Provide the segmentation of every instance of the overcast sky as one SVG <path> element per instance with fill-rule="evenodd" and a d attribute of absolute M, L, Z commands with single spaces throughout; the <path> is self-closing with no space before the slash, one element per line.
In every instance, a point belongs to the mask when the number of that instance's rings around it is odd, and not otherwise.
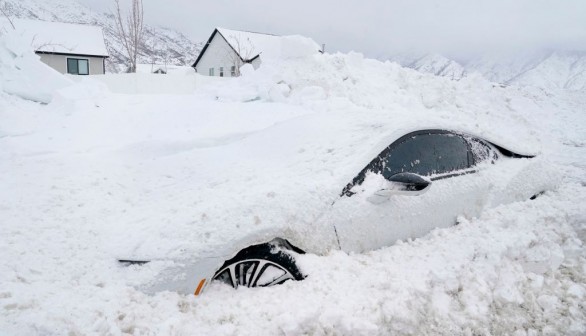
<path fill-rule="evenodd" d="M 298 0 L 290 1 L 268 0 L 198 0 L 144 0 L 146 22 L 177 29 L 196 41 L 206 41 L 215 26 L 227 28 L 271 33 L 280 35 L 299 34 L 311 37 L 320 44 L 325 43 L 327 51 L 359 51 L 371 57 L 384 57 L 391 54 L 413 50 L 433 51 L 456 56 L 476 52 L 503 50 L 522 51 L 539 48 L 574 49 L 586 50 L 586 0 Z M 107 10 L 113 6 L 113 0 L 78 0 L 99 11 Z"/>

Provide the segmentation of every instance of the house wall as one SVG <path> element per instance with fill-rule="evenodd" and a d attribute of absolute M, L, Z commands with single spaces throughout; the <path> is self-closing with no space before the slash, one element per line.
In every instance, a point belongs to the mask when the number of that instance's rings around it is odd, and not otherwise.
<path fill-rule="evenodd" d="M 105 73 L 103 57 L 93 57 L 77 55 L 70 55 L 48 54 L 38 54 L 41 61 L 59 72 L 65 74 L 67 73 L 67 57 L 82 59 L 89 59 L 89 74 L 92 75 L 104 74 Z"/>
<path fill-rule="evenodd" d="M 224 67 L 224 77 L 231 77 L 231 66 L 235 65 L 234 62 L 238 57 L 234 51 L 219 33 L 216 33 L 211 41 L 204 54 L 203 54 L 196 67 L 197 74 L 209 76 L 209 69 L 214 67 L 214 76 L 220 76 L 219 68 Z"/>

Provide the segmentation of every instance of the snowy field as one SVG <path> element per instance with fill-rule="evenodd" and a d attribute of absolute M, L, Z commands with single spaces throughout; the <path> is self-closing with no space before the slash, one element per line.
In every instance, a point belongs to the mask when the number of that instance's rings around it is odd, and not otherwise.
<path fill-rule="evenodd" d="M 0 45 L 0 194 L 0 335 L 512 335 L 586 335 L 586 122 L 586 94 L 582 92 L 546 91 L 536 88 L 499 87 L 473 75 L 457 82 L 418 73 L 392 64 L 363 59 L 359 54 L 295 57 L 282 64 L 266 64 L 258 71 L 221 85 L 210 85 L 191 94 L 129 95 L 113 93 L 95 80 L 74 83 L 49 72 L 36 73 L 41 65 Z M 284 175 L 246 172 L 226 180 L 224 175 L 206 186 L 192 185 L 195 174 L 206 174 L 200 159 L 247 142 L 259 141 L 302 119 L 331 120 L 330 133 L 341 127 L 340 117 L 350 121 L 368 137 L 381 136 L 389 125 L 380 122 L 386 114 L 419 116 L 476 129 L 485 137 L 496 137 L 519 148 L 540 148 L 543 157 L 558 167 L 558 188 L 538 198 L 485 210 L 479 218 L 460 218 L 458 226 L 434 231 L 424 237 L 360 255 L 336 251 L 323 255 L 307 254 L 297 259 L 308 278 L 265 289 L 233 289 L 213 283 L 200 298 L 169 292 L 148 295 L 135 288 L 165 270 L 162 263 L 122 268 L 115 260 L 130 246 L 143 239 L 165 254 L 184 247 L 194 235 L 185 223 L 195 220 L 197 203 L 204 197 L 196 187 L 225 191 L 241 178 L 242 188 L 262 183 L 279 185 Z M 299 174 L 309 182 L 303 188 L 325 182 L 311 180 L 331 159 L 320 158 L 329 148 L 314 146 L 309 138 L 303 155 L 316 168 Z M 218 201 L 217 213 L 242 200 L 233 196 Z M 43 76 L 45 85 L 35 85 L 35 76 Z M 50 102 L 39 104 L 20 97 Z"/>

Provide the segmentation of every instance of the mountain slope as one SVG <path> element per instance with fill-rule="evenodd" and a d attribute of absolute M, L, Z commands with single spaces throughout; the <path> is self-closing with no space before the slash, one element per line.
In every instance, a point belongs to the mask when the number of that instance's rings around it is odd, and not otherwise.
<path fill-rule="evenodd" d="M 438 76 L 447 77 L 451 79 L 460 79 L 466 75 L 466 71 L 463 66 L 458 63 L 443 56 L 438 54 L 429 54 L 413 62 L 409 67 L 413 68 L 421 72 L 434 74 Z"/>
<path fill-rule="evenodd" d="M 493 57 L 485 56 L 463 62 L 459 62 L 437 54 L 414 55 L 402 54 L 391 57 L 390 59 L 406 67 L 412 68 L 421 72 L 446 77 L 457 80 L 472 73 L 478 73 L 491 81 L 508 85 L 534 86 L 549 89 L 586 90 L 586 51 L 540 51 L 538 52 Z"/>
<path fill-rule="evenodd" d="M 559 89 L 580 90 L 586 89 L 586 53 L 573 53 L 555 52 L 531 69 L 514 78 L 509 82 L 524 85 L 530 84 L 551 89 L 561 88 Z"/>
<path fill-rule="evenodd" d="M 110 56 L 106 63 L 107 72 L 118 72 L 126 70 L 127 59 L 120 40 L 116 37 L 114 15 L 97 13 L 74 0 L 53 0 L 49 1 L 29 0 L 6 0 L 0 3 L 6 13 L 12 17 L 72 23 L 79 23 L 97 25 L 103 27 L 106 43 Z M 202 47 L 202 43 L 194 43 L 184 35 L 171 29 L 145 25 L 145 42 L 141 49 L 139 57 L 139 63 L 166 63 L 176 65 L 190 65 L 196 58 Z"/>

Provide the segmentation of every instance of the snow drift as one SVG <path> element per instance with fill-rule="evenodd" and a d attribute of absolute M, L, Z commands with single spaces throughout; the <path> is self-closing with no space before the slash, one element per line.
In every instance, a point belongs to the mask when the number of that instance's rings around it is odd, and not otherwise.
<path fill-rule="evenodd" d="M 11 32 L 4 35 L 0 36 L 0 87 L 5 93 L 16 95 L 24 99 L 30 100 L 42 103 L 50 103 L 56 90 L 63 88 L 72 84 L 72 82 L 51 68 L 41 62 L 30 46 L 26 44 L 27 40 L 15 32 Z"/>

